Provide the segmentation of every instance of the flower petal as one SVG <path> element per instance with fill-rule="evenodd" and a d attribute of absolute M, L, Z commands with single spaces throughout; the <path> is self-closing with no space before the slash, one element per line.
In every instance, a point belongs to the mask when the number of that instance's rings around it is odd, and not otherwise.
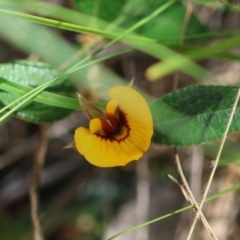
<path fill-rule="evenodd" d="M 130 87 L 120 86 L 111 88 L 108 93 L 111 99 L 116 99 L 118 102 L 118 107 L 125 115 L 126 120 L 130 130 L 129 138 L 134 145 L 139 149 L 141 149 L 144 153 L 148 149 L 150 144 L 153 133 L 153 122 L 151 113 L 148 105 L 144 98 L 136 91 Z"/>
<path fill-rule="evenodd" d="M 89 129 L 91 133 L 94 133 L 100 131 L 102 128 L 102 124 L 100 119 L 99 118 L 95 118 L 91 120 L 89 124 Z"/>
<path fill-rule="evenodd" d="M 123 86 L 118 86 L 111 88 L 108 92 L 108 93 L 111 99 L 115 99 L 118 100 L 118 105 L 121 110 L 129 116 L 134 118 L 145 124 L 153 126 L 152 116 L 148 105 L 144 98 L 136 91 L 133 89 L 129 87 Z"/>
<path fill-rule="evenodd" d="M 84 155 L 87 161 L 96 166 L 101 167 L 108 167 L 123 166 L 133 160 L 136 160 L 142 156 L 143 152 L 139 151 L 134 145 L 127 141 L 125 142 L 112 141 L 108 139 L 101 138 L 101 137 L 94 134 L 90 133 L 90 131 L 82 127 L 76 129 L 74 137 L 77 150 L 83 155 Z"/>

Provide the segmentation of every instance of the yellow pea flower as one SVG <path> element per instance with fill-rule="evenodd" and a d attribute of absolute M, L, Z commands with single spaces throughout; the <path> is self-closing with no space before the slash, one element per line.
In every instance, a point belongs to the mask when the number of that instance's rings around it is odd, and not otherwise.
<path fill-rule="evenodd" d="M 74 135 L 75 145 L 79 153 L 85 156 L 86 160 L 95 166 L 104 167 L 108 167 L 123 166 L 134 160 L 138 160 L 149 148 L 153 131 L 153 122 L 151 113 L 148 105 L 144 98 L 136 91 L 130 87 L 118 86 L 110 89 L 108 93 L 111 100 L 106 104 L 106 113 L 94 107 L 89 107 L 89 112 L 86 105 L 90 105 L 86 101 L 81 105 L 92 119 L 90 120 L 89 129 L 82 127 L 77 128 Z"/>

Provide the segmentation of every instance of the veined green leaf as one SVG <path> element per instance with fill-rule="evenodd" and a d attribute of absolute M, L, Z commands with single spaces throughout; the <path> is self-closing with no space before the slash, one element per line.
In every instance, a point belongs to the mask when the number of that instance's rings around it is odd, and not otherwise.
<path fill-rule="evenodd" d="M 178 146 L 186 146 L 199 144 L 215 140 L 222 137 L 226 127 L 238 89 L 238 87 L 224 86 L 196 86 L 192 87 L 188 87 L 171 93 L 156 101 L 150 105 L 154 121 L 154 131 L 153 142 L 160 144 Z M 229 132 L 229 134 L 240 130 L 240 123 L 239 119 L 240 115 L 240 103 L 239 102 Z"/>

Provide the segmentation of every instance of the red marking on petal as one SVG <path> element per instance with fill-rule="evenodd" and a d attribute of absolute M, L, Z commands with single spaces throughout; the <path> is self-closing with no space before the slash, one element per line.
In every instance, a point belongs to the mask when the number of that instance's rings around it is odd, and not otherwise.
<path fill-rule="evenodd" d="M 94 134 L 104 140 L 107 140 L 119 142 L 119 143 L 129 137 L 131 128 L 130 127 L 128 122 L 126 118 L 126 115 L 122 110 L 118 109 L 119 120 L 114 115 L 114 118 L 116 118 L 118 122 L 119 123 L 115 125 L 115 128 L 112 126 L 106 121 L 102 119 L 101 120 L 102 129 L 106 135 L 102 135 L 98 133 L 96 133 Z M 122 137 L 119 138 L 119 136 L 123 130 L 124 127 L 126 130 L 126 134 Z M 110 122 L 113 126 L 111 119 L 109 119 Z M 108 116 L 109 117 L 110 113 Z"/>
<path fill-rule="evenodd" d="M 110 122 L 114 129 L 118 129 L 120 125 L 120 123 L 116 116 L 115 115 L 111 113 L 107 113 L 107 116 Z"/>
<path fill-rule="evenodd" d="M 113 135 L 115 133 L 115 129 L 105 120 L 104 119 L 100 119 L 101 123 L 101 128 L 103 132 L 107 135 Z"/>

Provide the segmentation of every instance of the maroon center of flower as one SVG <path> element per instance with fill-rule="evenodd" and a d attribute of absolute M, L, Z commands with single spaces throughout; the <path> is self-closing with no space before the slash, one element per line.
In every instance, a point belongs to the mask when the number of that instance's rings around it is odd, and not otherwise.
<path fill-rule="evenodd" d="M 130 129 L 125 115 L 124 112 L 119 109 L 117 109 L 115 114 L 110 113 L 106 113 L 107 117 L 107 119 L 100 119 L 101 123 L 101 127 L 103 134 L 99 133 L 98 135 L 99 135 L 105 138 L 110 138 L 110 139 L 114 138 L 118 140 L 119 140 L 119 136 L 121 140 L 127 137 L 129 133 Z M 126 132 L 126 134 L 123 133 Z"/>

